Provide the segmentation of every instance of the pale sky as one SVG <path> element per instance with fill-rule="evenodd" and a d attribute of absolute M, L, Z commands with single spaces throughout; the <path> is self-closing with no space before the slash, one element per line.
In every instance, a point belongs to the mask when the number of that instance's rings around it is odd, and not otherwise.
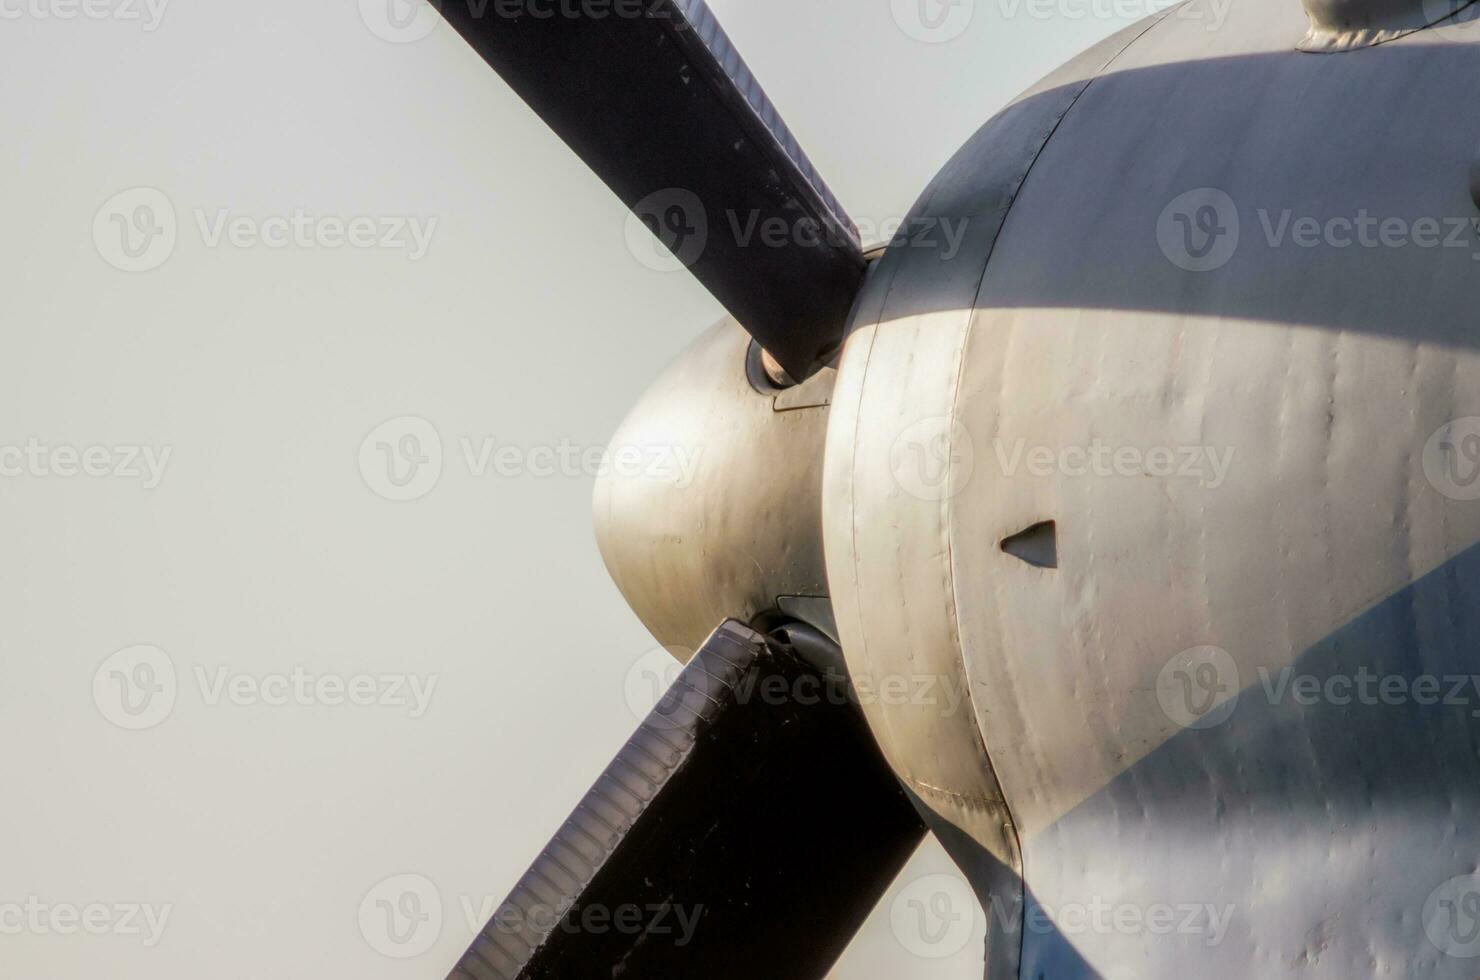
<path fill-rule="evenodd" d="M 624 208 L 443 24 L 415 41 L 385 40 L 385 1 L 0 0 L 0 258 L 7 272 L 0 300 L 0 739 L 7 746 L 0 860 L 0 975 L 31 980 L 259 980 L 264 976 L 409 980 L 439 979 L 636 724 L 628 671 L 654 644 L 608 581 L 590 529 L 591 476 L 579 466 L 548 474 L 540 449 L 601 447 L 659 369 L 721 310 L 687 275 L 652 272 L 626 249 Z M 712 6 L 840 199 L 865 228 L 901 217 L 936 169 L 989 115 L 1055 65 L 1155 5 L 1097 0 L 959 0 L 943 37 L 921 40 L 916 0 L 712 0 Z M 980 910 L 971 936 L 924 950 L 907 933 L 903 889 L 935 888 L 951 865 L 927 844 L 834 973 L 844 980 L 980 977 Z M 385 935 L 376 903 L 409 883 L 426 916 L 411 938 Z M 380 444 L 418 449 L 430 465 L 404 486 L 379 467 Z M 479 468 L 486 450 L 517 446 L 504 473 Z"/>

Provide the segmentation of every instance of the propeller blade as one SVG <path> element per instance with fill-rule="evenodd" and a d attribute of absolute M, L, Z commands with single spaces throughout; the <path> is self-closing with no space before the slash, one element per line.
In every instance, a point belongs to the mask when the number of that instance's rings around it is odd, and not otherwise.
<path fill-rule="evenodd" d="M 714 632 L 489 921 L 452 973 L 450 980 L 549 980 L 618 975 L 646 980 L 821 980 L 921 841 L 926 828 L 884 761 L 856 705 L 836 695 L 794 651 L 730 620 Z"/>
<path fill-rule="evenodd" d="M 836 350 L 866 266 L 855 227 L 808 160 L 703 0 L 598 0 L 600 11 L 554 0 L 440 0 L 441 14 L 796 380 L 805 379 Z"/>

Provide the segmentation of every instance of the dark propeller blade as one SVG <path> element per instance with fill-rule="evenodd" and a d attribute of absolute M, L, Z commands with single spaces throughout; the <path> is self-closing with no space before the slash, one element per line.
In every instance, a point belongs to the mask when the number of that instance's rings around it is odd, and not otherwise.
<path fill-rule="evenodd" d="M 492 917 L 453 971 L 450 980 L 551 980 L 615 976 L 655 980 L 821 980 L 922 839 L 926 828 L 885 763 L 839 672 L 825 677 L 801 659 L 800 648 L 776 643 L 732 621 L 714 632 Z"/>
<path fill-rule="evenodd" d="M 855 228 L 806 157 L 702 0 L 441 0 L 442 15 L 782 365 L 796 379 L 806 378 L 837 346 L 865 268 Z"/>

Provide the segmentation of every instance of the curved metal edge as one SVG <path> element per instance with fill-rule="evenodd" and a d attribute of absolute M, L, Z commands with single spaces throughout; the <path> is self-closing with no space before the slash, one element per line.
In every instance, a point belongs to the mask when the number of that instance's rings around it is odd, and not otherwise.
<path fill-rule="evenodd" d="M 850 674 L 867 679 L 924 672 L 961 685 L 960 713 L 922 704 L 869 706 L 866 715 L 893 769 L 914 795 L 921 814 L 993 914 L 988 915 L 986 976 L 991 980 L 1018 976 L 1022 961 L 1024 886 L 1021 843 L 977 716 L 959 631 L 951 549 L 949 500 L 914 495 L 902 486 L 893 468 L 899 443 L 933 422 L 949 440 L 964 348 L 985 271 L 1004 221 L 1034 162 L 1084 90 L 1122 53 L 1170 13 L 1170 9 L 1111 37 L 1061 68 L 983 126 L 943 170 L 912 211 L 912 218 L 965 220 L 964 246 L 950 263 L 899 243 L 877 263 L 860 297 L 848 332 L 833 404 L 824 481 L 824 532 L 829 579 Z M 870 605 L 865 597 L 893 591 L 896 602 Z"/>

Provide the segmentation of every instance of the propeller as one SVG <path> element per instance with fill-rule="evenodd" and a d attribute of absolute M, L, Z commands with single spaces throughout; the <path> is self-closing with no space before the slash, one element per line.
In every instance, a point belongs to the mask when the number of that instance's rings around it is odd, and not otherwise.
<path fill-rule="evenodd" d="M 448 980 L 558 980 L 602 976 L 663 980 L 818 980 L 825 975 L 923 838 L 926 828 L 885 762 L 839 673 L 820 672 L 802 657 L 829 640 L 803 625 L 764 636 L 732 620 L 715 630 L 493 915 L 453 970 Z"/>
<path fill-rule="evenodd" d="M 592 0 L 575 6 L 550 0 L 442 0 L 441 14 L 723 305 L 794 380 L 803 380 L 828 360 L 841 344 L 846 320 L 867 268 L 856 228 L 813 167 L 703 0 Z"/>
<path fill-rule="evenodd" d="M 914 804 L 888 767 L 853 697 L 835 639 L 805 624 L 772 619 L 767 636 L 731 619 L 716 628 L 480 933 L 453 971 L 453 980 L 530 980 L 593 976 L 725 980 L 818 980 L 826 974 L 926 833 Z M 723 305 L 761 348 L 759 360 L 769 378 L 802 382 L 834 357 L 867 268 L 856 231 L 702 0 L 446 0 L 441 2 L 442 15 Z M 699 385 L 729 410 L 735 446 L 764 435 L 767 447 L 792 446 L 795 459 L 813 459 L 823 432 L 814 419 L 786 424 L 743 375 L 733 325 L 725 323 L 690 348 L 673 399 Z M 718 522 L 736 540 L 783 535 L 796 550 L 821 540 L 809 507 L 800 502 L 785 514 Z M 677 513 L 736 492 L 746 474 L 715 463 Z M 730 581 L 715 609 L 755 612 L 753 595 Z M 640 507 L 620 527 L 633 542 L 647 539 L 652 509 Z M 811 486 L 809 475 L 774 465 L 766 471 L 775 486 Z M 724 352 L 730 382 L 713 379 L 712 350 Z M 725 581 L 724 564 L 715 558 L 712 577 Z"/>

